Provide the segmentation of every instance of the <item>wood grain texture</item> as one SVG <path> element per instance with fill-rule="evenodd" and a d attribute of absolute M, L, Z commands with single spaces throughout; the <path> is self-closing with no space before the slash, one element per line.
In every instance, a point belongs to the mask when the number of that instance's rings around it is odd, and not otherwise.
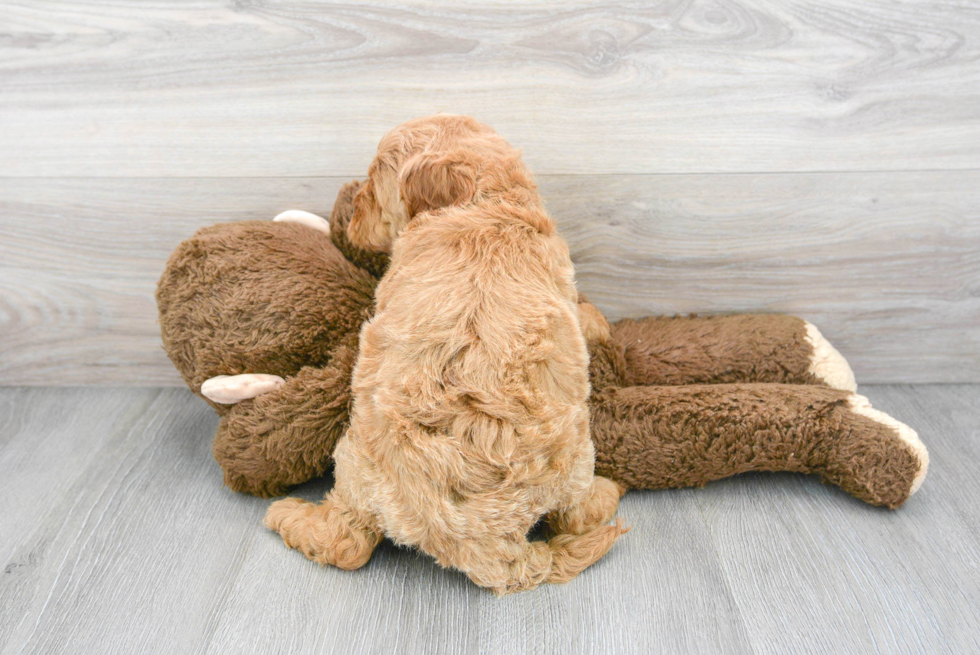
<path fill-rule="evenodd" d="M 980 8 L 972 1 L 807 0 L 773 3 L 762 0 L 668 0 L 618 3 L 382 2 L 356 5 L 327 2 L 171 2 L 15 0 L 0 5 L 0 153 L 0 176 L 351 176 L 363 173 L 381 134 L 407 118 L 442 111 L 476 115 L 524 149 L 529 164 L 538 174 L 980 169 Z"/>
<path fill-rule="evenodd" d="M 209 439 L 217 422 L 211 410 L 185 390 L 81 389 L 0 389 L 0 498 L 23 486 L 15 512 L 0 511 L 0 653 L 154 652 L 237 653 L 555 653 L 966 653 L 980 650 L 980 545 L 980 484 L 974 468 L 980 453 L 980 385 L 866 387 L 873 404 L 915 427 L 931 453 L 930 473 L 919 493 L 897 512 L 869 507 L 811 477 L 751 473 L 694 490 L 629 493 L 619 513 L 633 528 L 602 561 L 571 583 L 498 599 L 424 556 L 383 543 L 367 566 L 354 573 L 319 567 L 288 548 L 260 523 L 268 501 L 233 494 L 222 487 L 220 471 L 210 458 Z M 328 478 L 303 485 L 296 494 L 317 499 L 332 483 Z"/>
<path fill-rule="evenodd" d="M 57 402 L 52 402 L 52 394 L 41 389 L 12 389 L 0 394 L 0 517 L 0 561 L 5 565 L 13 560 L 14 551 L 45 518 L 50 507 L 72 490 L 77 481 L 92 464 L 98 460 L 103 449 L 111 449 L 150 405 L 159 392 L 152 389 L 121 389 L 109 396 L 95 389 L 74 391 L 59 397 Z M 27 563 L 14 562 L 15 568 L 45 556 L 43 550 L 29 553 Z"/>
<path fill-rule="evenodd" d="M 210 456 L 210 438 L 217 423 L 213 413 L 186 390 L 142 391 L 153 399 L 122 407 L 118 401 L 134 395 L 133 390 L 117 390 L 93 400 L 93 390 L 69 390 L 43 399 L 4 389 L 6 398 L 18 393 L 27 415 L 44 414 L 64 403 L 85 402 L 108 418 L 123 419 L 108 439 L 89 440 L 94 456 L 55 502 L 41 498 L 22 501 L 42 519 L 18 536 L 17 546 L 0 579 L 0 623 L 3 627 L 0 653 L 142 652 L 165 651 L 188 653 L 200 648 L 212 627 L 212 608 L 220 605 L 261 520 L 262 508 L 236 498 L 220 485 L 221 473 Z M 49 466 L 72 462 L 69 453 L 18 471 L 22 475 L 49 475 Z M 25 430 L 7 446 L 8 450 L 18 439 L 30 442 L 37 436 Z M 1 533 L 8 529 L 6 515 L 0 519 Z"/>
<path fill-rule="evenodd" d="M 860 382 L 980 382 L 980 172 L 742 175 L 588 176 L 542 176 L 539 181 L 543 194 L 573 252 L 580 289 L 612 318 L 681 313 L 779 312 L 797 314 L 815 322 L 850 361 Z M 202 226 L 223 221 L 269 218 L 290 206 L 325 213 L 345 178 L 288 178 L 284 179 L 0 179 L 0 378 L 6 384 L 181 384 L 160 345 L 153 292 L 167 257 L 177 244 Z"/>
<path fill-rule="evenodd" d="M 261 534 L 251 549 L 210 644 L 209 653 L 237 652 L 266 653 L 282 646 L 287 652 L 389 653 L 627 653 L 676 652 L 749 653 L 749 638 L 727 583 L 717 565 L 708 533 L 690 493 L 671 498 L 627 498 L 619 513 L 633 528 L 628 544 L 625 540 L 599 563 L 567 586 L 546 585 L 532 593 L 498 599 L 471 584 L 461 573 L 440 569 L 430 558 L 384 543 L 367 567 L 356 572 L 325 569 L 288 550 L 274 533 Z M 283 575 L 285 567 L 295 568 L 289 575 L 296 584 L 268 584 L 269 579 Z M 300 495 L 320 499 L 324 485 L 308 485 Z M 691 615 L 706 618 L 697 630 L 691 630 Z M 257 617 L 255 607 L 271 608 Z M 656 521 L 643 521 L 642 516 L 658 516 Z"/>
<path fill-rule="evenodd" d="M 656 314 L 770 312 L 798 315 L 815 323 L 850 362 L 860 383 L 891 382 L 977 382 L 980 369 L 980 172 L 923 173 L 686 176 L 566 178 L 542 179 L 542 189 L 572 250 L 581 290 L 611 318 Z"/>

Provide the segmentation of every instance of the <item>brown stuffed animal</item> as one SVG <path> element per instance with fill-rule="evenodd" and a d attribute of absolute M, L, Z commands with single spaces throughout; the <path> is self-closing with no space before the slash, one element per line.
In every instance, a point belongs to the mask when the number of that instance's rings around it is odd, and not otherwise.
<path fill-rule="evenodd" d="M 596 473 L 635 489 L 686 488 L 751 470 L 813 473 L 868 503 L 896 508 L 918 489 L 927 472 L 928 454 L 913 430 L 872 407 L 858 394 L 848 364 L 813 326 L 795 317 L 774 315 L 625 319 L 609 327 L 601 313 L 582 298 L 583 329 L 591 350 L 591 430 L 596 452 Z M 156 289 L 164 348 L 192 390 L 208 400 L 221 417 L 213 451 L 232 490 L 270 497 L 327 471 L 334 444 L 347 427 L 350 383 L 360 325 L 371 315 L 374 289 L 387 264 L 386 256 L 358 250 L 347 241 L 346 229 L 358 183 L 349 183 L 339 193 L 329 223 L 306 213 L 288 213 L 279 222 L 245 222 L 205 227 L 175 250 Z"/>

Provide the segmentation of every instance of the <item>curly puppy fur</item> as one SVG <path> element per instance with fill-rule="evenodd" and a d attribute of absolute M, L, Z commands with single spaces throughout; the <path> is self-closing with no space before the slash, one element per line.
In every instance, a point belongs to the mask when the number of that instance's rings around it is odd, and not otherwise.
<path fill-rule="evenodd" d="M 623 488 L 606 479 L 594 477 L 594 450 L 589 434 L 588 354 L 579 323 L 571 259 L 518 153 L 489 128 L 469 118 L 444 115 L 411 121 L 383 138 L 366 183 L 356 195 L 348 235 L 353 244 L 392 254 L 391 263 L 376 292 L 376 314 L 361 332 L 359 356 L 354 372 L 352 426 L 335 448 L 336 486 L 319 507 L 290 498 L 270 506 L 267 524 L 312 559 L 348 568 L 364 565 L 382 534 L 434 556 L 441 565 L 460 569 L 476 583 L 501 594 L 569 580 L 603 556 L 625 529 L 608 523 L 615 514 Z M 545 514 L 556 535 L 548 542 L 527 542 L 527 532 Z"/>

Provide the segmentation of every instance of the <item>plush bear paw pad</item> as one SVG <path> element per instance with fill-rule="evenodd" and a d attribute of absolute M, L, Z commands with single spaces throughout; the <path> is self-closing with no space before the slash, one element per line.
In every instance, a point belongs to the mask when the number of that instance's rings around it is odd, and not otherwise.
<path fill-rule="evenodd" d="M 201 385 L 201 394 L 213 402 L 221 404 L 233 404 L 276 390 L 284 384 L 285 380 L 280 376 L 264 374 L 242 374 L 233 376 L 223 375 L 210 378 Z"/>
<path fill-rule="evenodd" d="M 814 324 L 806 322 L 806 332 L 805 339 L 811 346 L 813 350 L 809 368 L 809 372 L 820 379 L 831 388 L 852 392 L 856 391 L 857 386 L 854 374 L 846 360 L 823 336 Z"/>
<path fill-rule="evenodd" d="M 273 220 L 275 222 L 288 222 L 301 224 L 329 235 L 330 233 L 330 225 L 328 220 L 320 216 L 301 210 L 287 210 L 277 215 Z"/>

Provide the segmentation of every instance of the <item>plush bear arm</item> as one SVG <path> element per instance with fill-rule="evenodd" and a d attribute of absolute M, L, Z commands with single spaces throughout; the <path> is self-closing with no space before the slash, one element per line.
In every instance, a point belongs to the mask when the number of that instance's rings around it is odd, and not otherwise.
<path fill-rule="evenodd" d="M 865 398 L 848 392 L 815 386 L 772 384 L 721 384 L 711 385 L 626 387 L 594 393 L 591 400 L 591 429 L 596 451 L 596 473 L 634 489 L 653 489 L 701 486 L 707 482 L 749 471 L 787 471 L 813 473 L 865 502 L 894 508 L 902 504 L 920 485 L 928 467 L 928 454 L 915 432 L 887 415 L 872 409 Z"/>
<path fill-rule="evenodd" d="M 234 405 L 222 418 L 214 441 L 213 454 L 224 472 L 225 483 L 235 491 L 266 497 L 279 495 L 292 486 L 322 475 L 330 464 L 334 446 L 349 424 L 348 410 L 351 374 L 356 354 L 356 334 L 347 343 L 338 348 L 328 365 L 321 367 L 305 367 L 274 390 Z"/>
<path fill-rule="evenodd" d="M 856 390 L 853 373 L 845 360 L 812 324 L 793 316 L 749 314 L 711 317 L 653 317 L 636 320 L 624 319 L 611 326 L 612 340 L 623 348 L 628 374 L 628 383 L 635 385 L 676 385 L 710 383 L 761 382 L 821 385 L 848 391 Z"/>

